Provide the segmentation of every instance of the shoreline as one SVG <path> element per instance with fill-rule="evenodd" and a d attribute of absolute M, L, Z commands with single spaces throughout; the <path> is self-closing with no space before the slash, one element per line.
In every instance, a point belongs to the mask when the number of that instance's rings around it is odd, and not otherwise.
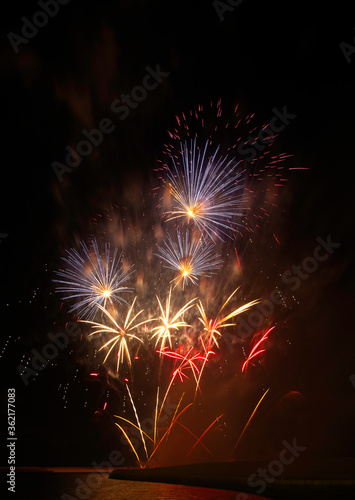
<path fill-rule="evenodd" d="M 102 473 L 114 480 L 163 483 L 233 491 L 258 495 L 258 489 L 261 496 L 276 500 L 333 500 L 334 498 L 351 499 L 355 497 L 355 458 L 321 459 L 308 458 L 307 460 L 300 460 L 286 468 L 280 477 L 275 477 L 269 482 L 264 481 L 265 489 L 260 491 L 260 482 L 256 485 L 255 474 L 260 468 L 265 470 L 270 462 L 263 461 L 205 463 L 165 467 L 147 468 L 143 469 L 134 467 L 128 468 L 67 467 L 63 466 L 55 467 L 16 467 L 16 473 L 25 476 L 30 473 L 38 474 L 38 476 L 57 474 L 81 474 Z M 250 477 L 254 473 L 255 484 L 250 485 Z M 4 473 L 8 472 L 9 467 L 0 467 L 0 470 Z"/>
<path fill-rule="evenodd" d="M 273 478 L 272 482 L 264 481 L 265 489 L 258 494 L 279 500 L 298 500 L 302 499 L 313 500 L 334 500 L 334 498 L 353 499 L 355 495 L 355 459 L 338 459 L 335 465 L 334 460 L 317 460 L 313 459 L 291 466 L 278 478 Z M 260 485 L 249 485 L 248 480 L 250 475 L 255 473 L 259 468 L 266 469 L 269 462 L 230 462 L 197 464 L 171 467 L 163 467 L 148 469 L 115 469 L 110 475 L 110 479 L 166 483 L 229 490 L 248 493 L 256 495 Z"/>

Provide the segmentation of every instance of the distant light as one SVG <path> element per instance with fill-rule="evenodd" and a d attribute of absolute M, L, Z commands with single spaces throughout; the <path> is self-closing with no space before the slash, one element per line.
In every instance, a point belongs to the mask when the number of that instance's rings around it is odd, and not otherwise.
<path fill-rule="evenodd" d="M 97 373 L 90 373 L 90 376 L 96 377 L 100 375 Z"/>

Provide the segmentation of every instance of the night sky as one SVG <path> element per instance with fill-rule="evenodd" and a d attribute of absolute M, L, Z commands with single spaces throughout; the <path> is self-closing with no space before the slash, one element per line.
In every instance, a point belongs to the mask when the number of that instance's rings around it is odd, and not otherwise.
<path fill-rule="evenodd" d="M 7 388 L 16 387 L 17 465 L 86 465 L 103 460 L 114 446 L 120 446 L 110 414 L 121 411 L 123 389 L 103 371 L 98 381 L 89 376 L 96 366 L 85 339 L 76 339 L 26 387 L 16 367 L 35 349 L 41 350 L 49 332 L 63 331 L 66 322 L 75 319 L 57 295 L 52 280 L 66 249 L 106 232 L 105 219 L 127 220 L 132 232 L 140 220 L 142 198 L 155 211 L 149 192 L 160 182 L 154 175 L 169 137 L 167 132 L 176 126 L 175 116 L 202 105 L 207 109 L 220 99 L 226 121 L 232 120 L 236 104 L 246 116 L 253 114 L 259 129 L 272 118 L 274 108 L 297 115 L 276 138 L 274 152 L 292 155 L 286 164 L 288 181 L 280 196 L 279 207 L 255 237 L 253 246 L 239 245 L 248 300 L 260 296 L 267 298 L 283 272 L 312 254 L 320 236 L 341 244 L 301 286 L 286 313 L 277 311 L 274 320 L 283 325 L 264 363 L 265 371 L 255 371 L 246 384 L 243 404 L 232 398 L 225 413 L 229 428 L 242 429 L 260 387 L 273 387 L 264 417 L 255 422 L 254 434 L 236 458 L 268 458 L 284 439 L 299 436 L 299 442 L 306 443 L 309 456 L 354 456 L 355 379 L 355 365 L 353 231 L 355 213 L 353 183 L 355 122 L 354 117 L 355 52 L 346 56 L 339 44 L 354 45 L 354 24 L 345 1 L 334 4 L 244 0 L 221 20 L 212 2 L 112 1 L 92 3 L 70 0 L 26 43 L 19 43 L 17 55 L 8 38 L 10 32 L 21 35 L 23 16 L 31 20 L 40 8 L 35 1 L 8 4 L 2 18 L 1 66 L 2 76 L 2 147 L 0 231 L 1 293 L 1 423 L 5 431 Z M 106 117 L 116 126 L 81 164 L 59 182 L 51 166 L 54 161 L 65 163 L 66 145 L 74 147 L 84 138 L 81 131 L 94 129 Z M 157 68 L 170 74 L 123 120 L 110 110 L 111 103 L 143 81 L 147 66 Z M 233 378 L 230 353 L 220 381 L 222 393 Z M 104 405 L 108 390 L 112 396 L 110 413 L 94 413 Z M 224 142 L 234 145 L 240 135 L 229 129 Z M 206 112 L 211 128 L 217 115 L 213 110 Z M 149 382 L 143 382 L 145 392 L 151 395 Z M 217 457 L 225 457 L 222 445 Z M 205 402 L 214 405 L 211 394 Z M 128 453 L 127 463 L 135 463 Z M 136 370 L 144 377 L 142 366 Z"/>

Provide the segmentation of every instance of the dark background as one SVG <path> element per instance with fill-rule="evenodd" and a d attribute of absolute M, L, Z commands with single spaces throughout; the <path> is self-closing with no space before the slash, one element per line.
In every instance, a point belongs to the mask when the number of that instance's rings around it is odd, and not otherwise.
<path fill-rule="evenodd" d="M 342 246 L 330 260 L 330 279 L 313 278 L 323 290 L 313 308 L 307 308 L 303 317 L 298 313 L 294 328 L 301 331 L 293 366 L 293 388 L 307 392 L 310 402 L 300 424 L 314 453 L 342 456 L 354 456 L 353 422 L 355 389 L 348 378 L 355 370 L 352 353 L 354 349 L 353 291 L 354 273 L 351 264 L 353 253 L 354 195 L 353 191 L 354 145 L 354 80 L 355 54 L 350 65 L 339 47 L 340 42 L 354 43 L 353 19 L 347 2 L 323 3 L 245 0 L 221 22 L 211 2 L 118 1 L 94 3 L 72 0 L 32 39 L 15 54 L 6 36 L 10 31 L 20 34 L 23 16 L 31 18 L 38 9 L 36 1 L 7 4 L 2 16 L 1 68 L 2 76 L 2 147 L 0 232 L 8 235 L 0 244 L 1 274 L 1 333 L 0 340 L 2 380 L 1 426 L 6 431 L 6 396 L 8 386 L 17 388 L 18 465 L 90 465 L 93 459 L 106 458 L 109 442 L 101 441 L 92 415 L 104 389 L 91 381 L 84 364 L 80 366 L 81 389 L 74 392 L 69 408 L 63 409 L 63 394 L 57 386 L 74 375 L 75 367 L 62 352 L 58 363 L 25 388 L 15 367 L 31 349 L 42 345 L 50 328 L 64 329 L 65 321 L 48 276 L 74 235 L 85 233 L 87 220 L 104 209 L 108 198 L 111 204 L 131 197 L 124 187 L 134 179 L 143 186 L 162 149 L 176 114 L 220 98 L 227 115 L 238 104 L 265 124 L 275 107 L 298 115 L 278 138 L 280 148 L 294 155 L 296 164 L 310 168 L 292 177 L 288 193 L 293 196 L 288 207 L 282 251 L 292 263 L 301 261 L 315 247 L 315 238 L 329 235 Z M 59 184 L 50 164 L 55 160 L 64 163 L 65 145 L 79 142 L 82 128 L 95 128 L 103 117 L 110 117 L 117 127 L 88 158 Z M 147 65 L 159 65 L 171 74 L 122 123 L 110 110 L 111 101 L 141 83 Z"/>

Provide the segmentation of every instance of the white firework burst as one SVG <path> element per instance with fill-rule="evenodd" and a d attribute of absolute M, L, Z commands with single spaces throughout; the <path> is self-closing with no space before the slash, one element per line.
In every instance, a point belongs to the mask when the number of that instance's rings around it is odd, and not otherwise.
<path fill-rule="evenodd" d="M 231 238 L 231 231 L 236 231 L 236 226 L 240 225 L 235 219 L 243 216 L 240 206 L 242 200 L 243 190 L 242 179 L 243 171 L 237 171 L 237 164 L 234 159 L 218 155 L 219 145 L 212 154 L 207 157 L 208 140 L 203 149 L 199 149 L 194 138 L 188 148 L 187 143 L 180 143 L 181 150 L 180 152 L 182 165 L 171 156 L 172 168 L 167 166 L 168 174 L 168 184 L 173 200 L 172 209 L 166 212 L 167 220 L 182 219 L 193 222 L 202 232 L 206 232 L 212 240 L 215 235 L 223 241 L 221 234 Z"/>
<path fill-rule="evenodd" d="M 81 242 L 81 253 L 74 249 L 67 250 L 68 257 L 62 257 L 62 259 L 67 265 L 66 269 L 61 269 L 54 272 L 60 277 L 65 279 L 56 279 L 52 281 L 62 284 L 56 288 L 56 292 L 70 294 L 63 297 L 63 300 L 74 299 L 75 301 L 69 312 L 77 311 L 81 315 L 89 319 L 93 318 L 98 310 L 97 305 L 101 305 L 105 309 L 108 304 L 121 303 L 127 303 L 121 294 L 127 292 L 134 290 L 124 285 L 129 279 L 133 271 L 131 266 L 123 270 L 122 261 L 122 252 L 119 256 L 117 248 L 115 248 L 112 254 L 109 242 L 105 244 L 105 252 L 103 257 L 100 252 L 95 238 L 92 241 L 93 252 L 90 252 L 86 244 Z"/>
<path fill-rule="evenodd" d="M 166 263 L 164 267 L 174 270 L 179 274 L 171 281 L 178 283 L 182 282 L 183 287 L 190 282 L 197 286 L 200 276 L 211 277 L 214 272 L 222 267 L 223 261 L 220 257 L 220 255 L 215 253 L 215 245 L 200 238 L 192 238 L 188 229 L 183 236 L 178 229 L 176 233 L 177 237 L 175 241 L 169 234 L 165 239 L 155 255 L 159 257 Z"/>

